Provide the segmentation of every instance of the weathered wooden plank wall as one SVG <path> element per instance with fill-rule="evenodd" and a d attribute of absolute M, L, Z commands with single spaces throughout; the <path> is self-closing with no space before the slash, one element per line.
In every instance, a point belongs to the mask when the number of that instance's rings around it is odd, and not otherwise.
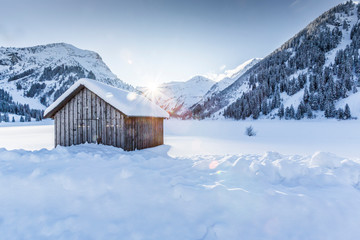
<path fill-rule="evenodd" d="M 78 120 L 77 122 L 78 116 L 78 98 L 75 96 L 73 100 L 74 100 L 73 105 L 73 142 L 74 144 L 78 144 Z"/>
<path fill-rule="evenodd" d="M 61 125 L 60 124 L 61 131 L 60 138 L 61 136 L 60 141 L 62 146 L 66 146 L 65 143 L 65 127 L 64 116 L 65 108 L 62 108 L 61 111 L 60 123 Z"/>
<path fill-rule="evenodd" d="M 60 131 L 59 126 L 60 128 L 59 117 L 59 112 L 57 112 L 54 117 L 54 121 L 55 127 L 54 125 L 55 133 L 55 146 L 60 145 L 60 141 L 59 143 L 60 137 Z"/>
<path fill-rule="evenodd" d="M 96 143 L 98 139 L 105 145 L 110 145 L 122 148 L 127 151 L 152 147 L 163 144 L 163 118 L 141 117 L 128 117 L 113 107 L 88 89 L 84 88 L 77 94 L 61 109 L 54 115 L 55 125 L 55 145 L 68 146 L 87 142 L 92 143 Z"/>

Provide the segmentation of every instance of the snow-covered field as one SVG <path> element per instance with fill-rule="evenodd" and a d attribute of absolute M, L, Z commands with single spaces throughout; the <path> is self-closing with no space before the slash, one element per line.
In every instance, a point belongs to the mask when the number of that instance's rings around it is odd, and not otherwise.
<path fill-rule="evenodd" d="M 87 144 L 79 146 L 53 148 L 53 126 L 49 123 L 43 126 L 25 126 L 29 123 L 5 124 L 0 130 L 0 156 L 0 239 L 208 239 L 360 239 L 360 203 L 360 136 L 359 121 L 268 121 L 171 121 L 165 123 L 165 145 L 151 149 L 132 152 L 126 152 L 112 147 Z M 244 135 L 245 127 L 253 125 L 257 135 L 251 138 Z"/>
<path fill-rule="evenodd" d="M 165 122 L 165 133 L 166 135 L 165 142 L 172 147 L 169 152 L 171 156 L 209 155 L 240 154 L 263 154 L 269 151 L 273 151 L 285 154 L 311 155 L 317 152 L 330 152 L 343 157 L 349 157 L 360 158 L 360 125 L 359 121 L 343 121 L 318 119 L 320 120 L 304 120 L 300 121 L 292 120 L 286 121 L 272 120 L 250 121 L 177 121 L 172 120 Z M 252 126 L 257 134 L 255 137 L 248 137 L 244 133 L 247 126 Z"/>

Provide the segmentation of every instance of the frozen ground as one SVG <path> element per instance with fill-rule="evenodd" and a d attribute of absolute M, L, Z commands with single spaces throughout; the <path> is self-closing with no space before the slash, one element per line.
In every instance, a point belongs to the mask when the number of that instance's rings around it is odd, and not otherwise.
<path fill-rule="evenodd" d="M 360 158 L 360 125 L 359 121 L 316 120 L 288 121 L 267 120 L 255 121 L 191 121 L 171 120 L 165 122 L 165 144 L 170 146 L 169 152 L 170 156 L 177 157 L 182 156 L 205 155 L 251 154 L 263 154 L 269 151 L 279 152 L 285 154 L 311 155 L 316 152 L 330 152 L 340 156 L 354 158 Z M 53 123 L 50 119 L 40 122 L 22 123 L 18 122 L 14 123 L 0 123 L 0 137 L 0 146 L 9 150 L 17 149 L 34 150 L 39 150 L 43 148 L 52 149 L 54 140 L 53 129 Z M 257 134 L 255 137 L 249 137 L 244 134 L 246 127 L 252 125 Z"/>
<path fill-rule="evenodd" d="M 85 144 L 80 146 L 52 148 L 52 125 L 7 127 L 0 128 L 0 145 L 9 149 L 22 148 L 18 150 L 0 149 L 0 231 L 2 239 L 193 239 L 252 239 L 360 239 L 360 187 L 359 136 L 358 121 L 324 121 L 320 122 L 274 121 L 239 122 L 225 121 L 168 121 L 166 125 L 166 145 L 141 151 L 127 152 L 111 147 Z M 245 127 L 252 124 L 258 133 L 256 137 L 250 138 L 243 135 Z M 333 153 L 314 152 L 319 150 Z M 282 152 L 266 152 L 270 150 Z"/>
<path fill-rule="evenodd" d="M 283 154 L 288 154 L 311 155 L 316 152 L 329 152 L 346 157 L 360 157 L 360 121 L 314 120 L 309 121 L 305 120 L 299 121 L 294 120 L 286 121 L 271 120 L 251 121 L 180 121 L 172 120 L 165 123 L 166 144 L 171 145 L 170 155 L 175 156 L 207 155 L 239 154 L 263 154 L 269 151 L 279 152 Z M 248 137 L 244 133 L 247 126 L 253 126 L 257 134 L 255 137 Z"/>
<path fill-rule="evenodd" d="M 20 121 L 14 123 L 10 122 L 0 122 L 0 148 L 5 148 L 8 150 L 18 149 L 31 150 L 39 150 L 43 148 L 52 149 L 54 144 L 54 129 L 52 120 L 46 120 L 39 122 L 34 121 L 32 122 L 18 122 Z"/>

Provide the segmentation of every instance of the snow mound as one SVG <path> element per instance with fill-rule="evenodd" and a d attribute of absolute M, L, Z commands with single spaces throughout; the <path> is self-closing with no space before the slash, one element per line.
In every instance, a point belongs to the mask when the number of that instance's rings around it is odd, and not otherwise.
<path fill-rule="evenodd" d="M 310 163 L 311 168 L 312 167 L 331 168 L 337 168 L 341 166 L 341 162 L 343 159 L 338 157 L 335 155 L 330 153 L 318 152 L 312 156 Z"/>
<path fill-rule="evenodd" d="M 273 152 L 269 152 L 263 155 L 219 155 L 184 157 L 175 158 L 168 155 L 169 145 L 133 152 L 125 152 L 114 147 L 85 144 L 71 147 L 58 147 L 52 150 L 45 149 L 34 151 L 0 149 L 0 223 L 0 230 L 3 239 L 179 239 L 238 239 L 240 235 L 245 239 L 359 239 L 360 233 L 358 222 L 360 215 L 360 163 L 355 160 L 341 158 L 320 152 L 310 156 L 283 155 Z"/>

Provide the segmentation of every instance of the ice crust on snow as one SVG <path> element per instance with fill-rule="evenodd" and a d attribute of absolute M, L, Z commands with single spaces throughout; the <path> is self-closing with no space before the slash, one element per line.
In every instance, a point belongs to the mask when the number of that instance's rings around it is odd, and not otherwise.
<path fill-rule="evenodd" d="M 130 92 L 96 81 L 89 79 L 84 78 L 79 80 L 72 86 L 52 104 L 45 110 L 44 115 L 46 115 L 56 108 L 60 104 L 73 92 L 80 86 L 84 86 L 88 89 L 96 94 L 103 99 L 103 100 L 119 110 L 128 116 L 145 117 L 153 117 L 168 118 L 169 114 L 154 103 L 144 97 L 139 95 L 134 92 Z"/>

